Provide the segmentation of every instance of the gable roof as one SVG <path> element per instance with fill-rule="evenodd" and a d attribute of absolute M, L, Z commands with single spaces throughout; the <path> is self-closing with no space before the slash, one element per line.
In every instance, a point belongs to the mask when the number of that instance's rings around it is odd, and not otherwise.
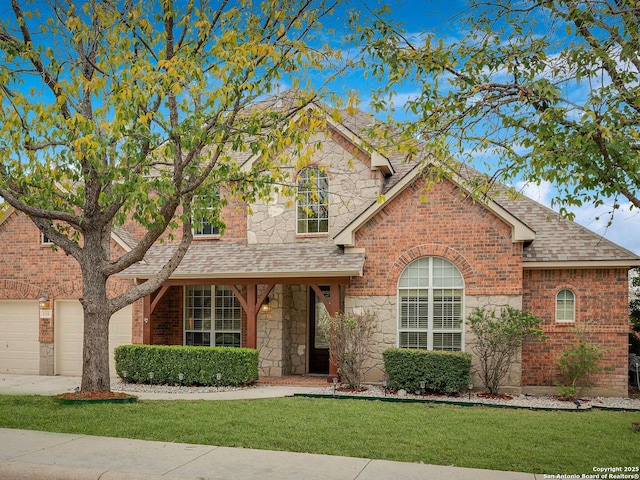
<path fill-rule="evenodd" d="M 524 243 L 523 260 L 525 268 L 625 267 L 640 266 L 640 257 L 632 252 L 580 225 L 563 217 L 558 213 L 523 195 L 513 198 L 505 193 L 499 185 L 485 203 L 486 207 L 506 223 L 512 227 L 512 241 Z M 354 233 L 385 207 L 390 201 L 422 175 L 423 170 L 421 161 L 408 161 L 405 155 L 398 152 L 389 152 L 387 157 L 394 167 L 395 174 L 387 176 L 382 193 L 385 200 L 373 202 L 361 211 L 356 213 L 352 219 L 334 238 L 334 243 L 343 246 L 354 246 Z M 345 115 L 344 123 L 354 132 L 361 132 L 377 121 L 370 115 L 359 110 L 355 115 Z M 450 179 L 463 190 L 465 172 L 452 174 Z M 473 169 L 467 167 L 471 176 Z"/>
<path fill-rule="evenodd" d="M 406 188 L 410 185 L 422 175 L 423 169 L 419 163 L 415 163 L 412 169 L 410 170 L 387 190 L 382 201 L 375 201 L 368 206 L 365 210 L 360 213 L 334 237 L 334 243 L 343 246 L 354 246 L 355 242 L 355 232 L 384 208 Z M 513 215 L 493 200 L 489 200 L 485 205 L 492 212 L 506 223 L 512 227 L 512 241 L 516 242 L 521 241 L 533 241 L 536 237 L 535 232 L 519 219 Z M 457 185 L 461 184 L 453 180 Z"/>

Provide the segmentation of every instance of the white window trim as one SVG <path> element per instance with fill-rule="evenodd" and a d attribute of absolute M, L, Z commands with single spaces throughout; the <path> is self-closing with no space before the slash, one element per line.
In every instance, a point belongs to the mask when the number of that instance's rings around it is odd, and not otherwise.
<path fill-rule="evenodd" d="M 54 244 L 53 243 L 50 239 L 49 240 L 43 232 L 40 232 L 40 235 L 41 245 L 49 246 Z"/>
<path fill-rule="evenodd" d="M 555 299 L 555 319 L 556 323 L 576 323 L 576 295 L 574 291 L 569 288 L 563 288 L 556 292 Z M 572 319 L 560 319 L 559 316 L 559 305 L 558 305 L 560 293 L 564 292 L 569 291 L 573 295 L 573 300 Z M 563 302 L 566 302 L 566 299 L 563 299 Z"/>
<path fill-rule="evenodd" d="M 219 238 L 220 236 L 220 227 L 213 227 L 218 229 L 218 233 L 206 234 L 198 233 L 195 228 L 196 219 L 192 214 L 192 232 L 194 239 L 198 239 Z M 211 195 L 202 195 L 195 198 L 205 199 L 211 197 Z M 205 209 L 210 210 L 214 210 L 214 208 L 210 205 Z M 219 192 L 216 193 L 219 199 Z"/>
<path fill-rule="evenodd" d="M 433 351 L 433 333 L 461 333 L 461 348 L 459 351 L 465 352 L 465 291 L 464 278 L 458 268 L 458 271 L 462 277 L 463 285 L 459 288 L 453 288 L 447 287 L 446 290 L 461 290 L 461 329 L 443 329 L 434 331 L 433 324 L 433 311 L 434 305 L 433 296 L 434 290 L 443 288 L 431 286 L 418 288 L 416 287 L 399 287 L 400 278 L 407 268 L 413 263 L 421 259 L 429 258 L 429 279 L 433 280 L 433 258 L 441 258 L 455 266 L 454 264 L 444 257 L 433 256 L 417 258 L 405 266 L 398 278 L 398 283 L 396 289 L 397 300 L 396 333 L 396 347 L 400 348 L 400 332 L 425 332 L 425 330 L 417 328 L 401 328 L 402 312 L 401 290 L 428 290 L 428 324 L 426 332 L 427 334 L 427 350 Z M 449 350 L 438 350 L 441 351 L 451 351 Z"/>
<path fill-rule="evenodd" d="M 327 182 L 326 197 L 327 195 L 327 231 L 317 232 L 300 232 L 299 228 L 300 216 L 299 218 L 300 206 L 300 202 L 299 198 L 296 198 L 295 207 L 295 221 L 296 235 L 303 236 L 321 236 L 326 237 L 329 233 L 329 228 L 330 214 L 329 210 L 330 206 L 330 202 L 329 177 L 326 171 L 324 171 L 319 167 L 311 164 L 310 166 L 304 167 L 298 174 L 296 178 L 296 195 L 300 194 L 298 183 L 301 174 L 306 170 L 311 169 L 315 170 L 318 174 L 322 174 L 326 176 Z M 307 220 L 307 226 L 308 228 L 308 217 Z"/>
<path fill-rule="evenodd" d="M 211 330 L 191 330 L 186 328 L 186 322 L 188 310 L 187 295 L 188 286 L 183 287 L 183 318 L 182 327 L 183 337 L 182 344 L 187 346 L 187 332 L 202 332 L 211 334 L 210 335 L 209 347 L 215 347 L 215 337 L 216 333 L 232 333 L 240 335 L 239 347 L 243 347 L 242 316 L 241 312 L 240 326 L 240 330 L 233 330 L 223 329 L 217 330 L 215 325 L 216 319 L 215 313 L 216 307 L 216 293 L 215 291 L 216 285 L 193 285 L 193 287 L 208 287 L 211 295 Z"/>

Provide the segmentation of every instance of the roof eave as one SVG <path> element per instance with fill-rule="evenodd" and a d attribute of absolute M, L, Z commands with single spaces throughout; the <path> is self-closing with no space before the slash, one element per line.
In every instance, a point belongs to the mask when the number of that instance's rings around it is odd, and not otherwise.
<path fill-rule="evenodd" d="M 539 270 L 542 269 L 591 269 L 620 268 L 631 268 L 640 266 L 640 258 L 635 259 L 619 260 L 604 260 L 570 261 L 523 261 L 523 269 Z"/>
<path fill-rule="evenodd" d="M 421 169 L 421 164 L 416 162 L 416 166 L 405 175 L 385 196 L 383 201 L 374 203 L 359 216 L 334 237 L 334 244 L 349 247 L 355 246 L 355 232 L 390 202 L 419 176 Z M 536 235 L 533 230 L 494 201 L 490 201 L 484 204 L 488 209 L 504 222 L 511 226 L 512 230 L 512 242 L 529 242 L 535 240 Z M 456 176 L 451 179 L 459 188 L 464 189 L 460 181 L 462 177 Z"/>
<path fill-rule="evenodd" d="M 204 273 L 180 273 L 174 274 L 169 277 L 170 280 L 203 279 L 236 279 L 240 278 L 245 279 L 253 277 L 263 279 L 301 278 L 299 279 L 310 278 L 358 277 L 363 275 L 362 267 L 358 269 L 311 271 L 288 271 L 266 272 L 235 272 L 231 271 Z M 127 273 L 117 274 L 118 278 L 127 279 L 147 279 L 152 278 L 155 274 Z"/>

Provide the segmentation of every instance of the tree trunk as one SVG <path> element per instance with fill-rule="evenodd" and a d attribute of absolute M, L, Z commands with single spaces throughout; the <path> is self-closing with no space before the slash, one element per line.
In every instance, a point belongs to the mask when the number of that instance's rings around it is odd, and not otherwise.
<path fill-rule="evenodd" d="M 101 253 L 100 245 L 96 242 L 91 246 L 95 246 L 90 253 L 90 241 L 84 247 L 86 255 L 81 265 L 83 276 L 83 296 L 80 300 L 84 311 L 83 364 L 81 391 L 110 391 L 109 355 L 109 323 L 111 315 L 107 293 L 107 278 L 99 268 Z"/>
<path fill-rule="evenodd" d="M 102 300 L 86 296 L 81 299 L 84 309 L 83 367 L 81 389 L 83 391 L 110 391 L 109 352 L 109 324 L 110 318 L 106 296 Z"/>

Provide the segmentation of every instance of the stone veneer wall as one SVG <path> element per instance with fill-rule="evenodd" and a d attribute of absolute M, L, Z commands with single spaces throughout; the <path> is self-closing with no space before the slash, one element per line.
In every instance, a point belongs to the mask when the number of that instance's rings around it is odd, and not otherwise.
<path fill-rule="evenodd" d="M 397 346 L 397 296 L 348 296 L 345 300 L 345 313 L 356 315 L 372 312 L 376 318 L 376 324 L 370 350 L 370 357 L 366 364 L 366 380 L 370 382 L 380 382 L 385 376 L 384 365 L 382 354 L 386 350 Z M 463 315 L 465 316 L 475 307 L 481 307 L 494 308 L 506 305 L 521 309 L 522 301 L 522 296 L 472 296 L 466 295 Z M 514 393 L 520 392 L 521 360 L 519 355 L 504 383 L 502 390 Z M 465 327 L 464 338 L 464 351 L 472 353 L 469 345 L 473 340 L 473 336 Z M 473 384 L 478 387 L 482 385 L 480 378 L 476 373 L 472 377 Z M 477 361 L 474 357 L 472 364 L 472 373 L 477 371 Z"/>
<path fill-rule="evenodd" d="M 283 316 L 283 298 L 282 285 L 276 285 L 269 295 L 270 301 L 269 306 L 271 307 L 269 312 L 259 312 L 257 320 L 257 348 L 259 351 L 259 374 L 262 376 L 280 376 L 284 374 L 284 357 L 283 353 L 284 341 Z M 259 289 L 258 296 L 261 296 L 261 289 Z"/>
<path fill-rule="evenodd" d="M 307 345 L 308 341 L 308 316 L 309 294 L 309 287 L 305 285 L 284 285 L 284 325 L 286 329 L 285 338 L 285 374 L 300 375 L 307 373 L 308 369 Z"/>
<path fill-rule="evenodd" d="M 323 149 L 315 153 L 312 164 L 327 168 L 329 177 L 329 235 L 296 235 L 296 215 L 295 198 L 274 192 L 269 202 L 257 202 L 251 205 L 252 213 L 248 218 L 248 233 L 247 238 L 249 243 L 291 243 L 301 238 L 319 238 L 323 241 L 328 241 L 352 219 L 354 214 L 375 200 L 381 191 L 383 178 L 379 171 L 371 171 L 369 160 L 360 152 L 356 150 L 335 132 L 332 138 L 318 134 L 309 141 L 323 143 Z M 292 171 L 292 177 L 297 173 Z"/>

